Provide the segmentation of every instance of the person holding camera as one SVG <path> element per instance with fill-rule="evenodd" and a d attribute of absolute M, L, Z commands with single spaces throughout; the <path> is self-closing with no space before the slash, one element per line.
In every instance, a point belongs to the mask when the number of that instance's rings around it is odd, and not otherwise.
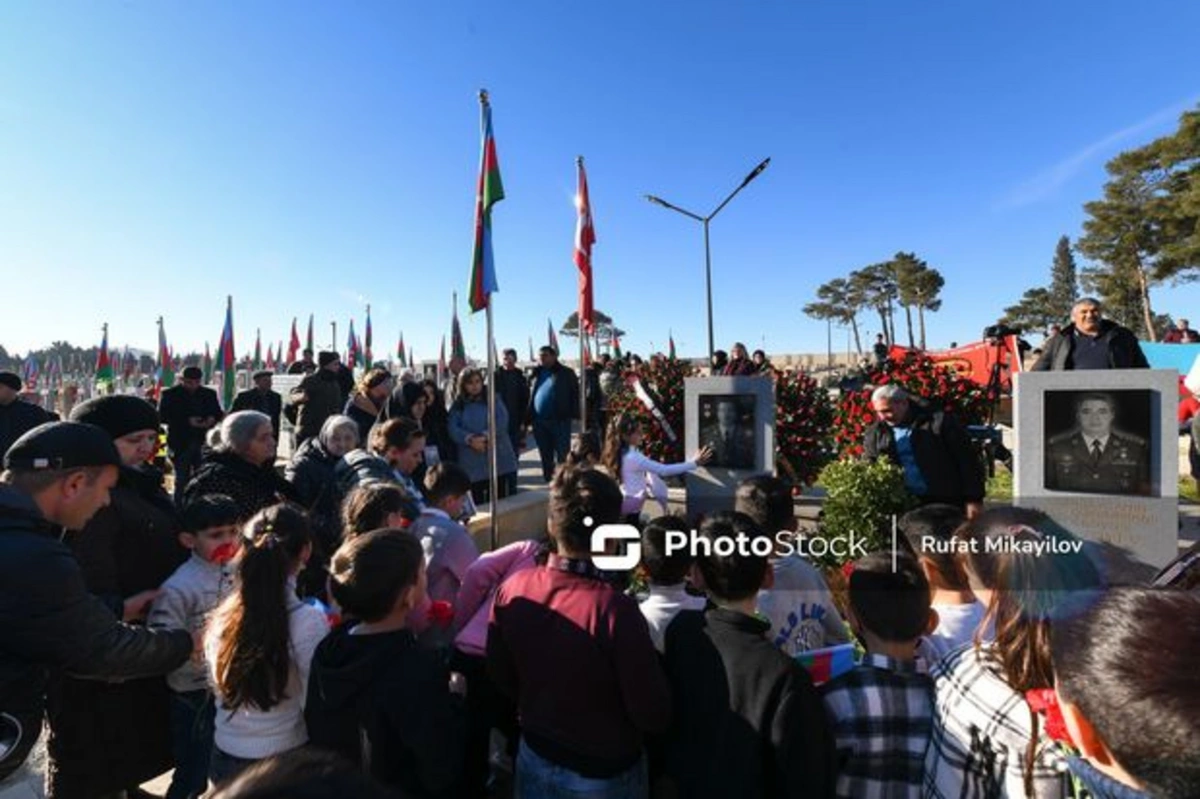
<path fill-rule="evenodd" d="M 1110 320 L 1103 319 L 1101 303 L 1093 298 L 1084 298 L 1076 302 L 1071 311 L 1072 322 L 1045 342 L 1042 354 L 1032 367 L 1031 371 L 1059 371 L 1070 370 L 1150 368 L 1134 332 Z"/>

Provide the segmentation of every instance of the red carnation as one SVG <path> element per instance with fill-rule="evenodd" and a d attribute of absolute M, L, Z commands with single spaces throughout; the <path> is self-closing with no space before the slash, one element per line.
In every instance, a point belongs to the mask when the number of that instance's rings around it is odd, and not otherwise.
<path fill-rule="evenodd" d="M 449 602 L 442 600 L 436 600 L 431 602 L 430 606 L 427 612 L 427 617 L 430 623 L 436 626 L 443 627 L 448 627 L 454 619 L 454 611 L 453 606 Z"/>
<path fill-rule="evenodd" d="M 1047 736 L 1053 740 L 1072 745 L 1054 689 L 1047 688 L 1027 691 L 1025 695 L 1026 701 L 1034 712 L 1044 716 L 1044 726 Z"/>

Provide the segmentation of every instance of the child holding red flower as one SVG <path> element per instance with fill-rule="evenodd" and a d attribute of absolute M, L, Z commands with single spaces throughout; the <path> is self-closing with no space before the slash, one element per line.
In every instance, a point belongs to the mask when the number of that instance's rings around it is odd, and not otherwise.
<path fill-rule="evenodd" d="M 1087 556 L 1065 544 L 1075 539 L 1042 512 L 1025 508 L 994 508 L 962 526 L 956 535 L 969 544 L 964 564 L 972 592 L 987 608 L 984 624 L 994 623 L 994 640 L 952 651 L 933 671 L 936 693 L 933 734 L 925 759 L 925 796 L 934 799 L 973 797 L 1033 797 L 1055 799 L 1072 795 L 1072 783 L 1061 751 L 1028 700 L 1029 692 L 1053 688 L 1054 678 L 1049 642 L 1054 623 L 1069 616 L 1075 603 L 1100 584 L 1097 572 Z M 1070 550 L 1073 554 L 1035 556 L 1005 543 L 1042 541 L 1054 539 L 1056 553 Z"/>

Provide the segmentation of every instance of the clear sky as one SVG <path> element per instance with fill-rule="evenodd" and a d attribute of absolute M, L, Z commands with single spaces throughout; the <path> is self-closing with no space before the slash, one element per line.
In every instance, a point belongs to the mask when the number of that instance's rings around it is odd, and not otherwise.
<path fill-rule="evenodd" d="M 1083 202 L 1099 197 L 1108 156 L 1173 130 L 1179 113 L 1200 100 L 1200 3 L 1097 0 L 938 2 L 775 0 L 427 2 L 388 0 L 349 2 L 12 2 L 0 3 L 0 344 L 17 353 L 61 339 L 92 345 L 108 321 L 111 345 L 153 349 L 159 314 L 177 352 L 217 344 L 227 294 L 233 294 L 238 352 L 246 352 L 260 326 L 265 342 L 285 339 L 292 317 L 316 313 L 318 342 L 327 342 L 335 318 L 341 350 L 350 317 L 361 332 L 365 303 L 371 302 L 377 356 L 394 351 L 399 331 L 420 358 L 434 357 L 457 289 L 468 350 L 485 358 L 483 316 L 465 312 L 479 148 L 478 88 L 489 88 L 506 198 L 493 213 L 499 345 L 542 344 L 548 315 L 560 324 L 576 303 L 573 263 L 575 155 L 586 156 L 596 230 L 596 304 L 627 330 L 626 350 L 664 349 L 670 329 L 682 354 L 702 355 L 706 348 L 701 225 L 644 201 L 646 192 L 706 214 L 765 156 L 772 165 L 711 223 L 717 347 L 739 340 L 774 351 L 824 351 L 826 327 L 800 314 L 818 284 L 903 250 L 914 251 L 946 276 L 945 309 L 929 318 L 930 346 L 970 341 L 1027 287 L 1046 282 L 1057 237 L 1079 234 Z M 1155 309 L 1180 315 L 1200 302 L 1200 287 L 1157 289 Z M 863 315 L 865 333 L 877 332 L 878 320 Z"/>

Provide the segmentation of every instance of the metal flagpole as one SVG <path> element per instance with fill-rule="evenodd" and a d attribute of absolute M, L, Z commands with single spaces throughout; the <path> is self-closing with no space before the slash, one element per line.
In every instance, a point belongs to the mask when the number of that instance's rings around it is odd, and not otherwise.
<path fill-rule="evenodd" d="M 587 367 L 585 358 L 586 342 L 586 335 L 581 318 L 578 329 L 579 335 L 579 347 L 580 369 L 579 375 L 580 383 L 580 430 L 581 434 L 587 431 L 587 384 L 586 373 Z"/>
<path fill-rule="evenodd" d="M 488 362 L 487 380 L 488 392 L 487 399 L 488 405 L 489 489 L 489 540 L 491 550 L 496 550 L 498 545 L 497 499 L 498 495 L 498 436 L 508 432 L 498 430 L 496 411 L 496 371 L 492 308 L 494 296 L 489 295 L 486 311 L 488 350 L 487 358 Z"/>

